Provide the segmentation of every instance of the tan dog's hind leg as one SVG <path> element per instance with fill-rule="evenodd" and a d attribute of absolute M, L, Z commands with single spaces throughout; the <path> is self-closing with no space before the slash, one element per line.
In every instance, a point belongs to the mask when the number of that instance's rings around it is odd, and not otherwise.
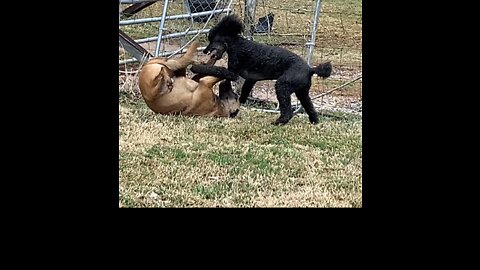
<path fill-rule="evenodd" d="M 194 63 L 193 59 L 196 53 L 196 51 L 199 45 L 199 41 L 194 41 L 190 46 L 187 51 L 181 58 L 175 59 L 170 59 L 168 60 L 164 63 L 170 70 L 175 71 L 180 69 L 184 69 L 189 65 Z"/>
<path fill-rule="evenodd" d="M 145 65 L 156 64 L 160 64 L 164 65 L 166 61 L 166 59 L 164 58 L 153 58 L 149 60 Z"/>
<path fill-rule="evenodd" d="M 212 89 L 214 85 L 223 79 L 212 76 L 205 76 L 199 80 L 199 84 L 202 84 L 206 86 L 211 89 Z"/>
<path fill-rule="evenodd" d="M 215 105 L 217 101 L 216 100 L 216 96 L 214 93 L 212 88 L 214 84 L 222 80 L 216 77 L 210 76 L 206 76 L 199 81 L 197 90 L 193 92 L 190 105 L 183 113 L 190 115 L 203 115 L 210 116 L 215 114 L 217 110 Z"/>

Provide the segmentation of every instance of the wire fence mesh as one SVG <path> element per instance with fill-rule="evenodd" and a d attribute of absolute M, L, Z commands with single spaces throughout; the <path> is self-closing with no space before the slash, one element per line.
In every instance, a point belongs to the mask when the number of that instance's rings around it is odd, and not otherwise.
<path fill-rule="evenodd" d="M 208 44 L 206 36 L 210 28 L 217 23 L 222 16 L 228 13 L 234 13 L 243 18 L 252 17 L 252 23 L 246 26 L 245 36 L 261 43 L 287 48 L 307 60 L 308 56 L 308 49 L 306 45 L 310 42 L 317 0 L 256 0 L 253 11 L 247 7 L 248 0 L 191 0 L 145 1 L 120 0 L 119 28 L 153 55 L 174 57 L 185 50 L 181 50 L 194 39 L 200 40 L 201 45 L 196 60 L 205 61 L 207 57 L 200 51 Z M 333 69 L 331 77 L 325 80 L 313 77 L 310 94 L 319 111 L 340 108 L 352 112 L 361 112 L 361 100 L 362 84 L 361 80 L 362 66 L 362 4 L 361 0 L 323 0 L 321 3 L 315 42 L 311 57 L 311 64 L 315 65 L 327 61 L 332 61 Z M 268 101 L 261 104 L 263 109 L 274 109 L 276 100 L 273 81 L 261 81 L 256 84 L 252 94 L 253 99 Z M 120 80 L 124 82 L 139 66 L 135 59 L 120 45 L 119 57 L 121 73 Z M 226 66 L 228 55 L 217 64 Z M 325 93 L 338 87 L 342 87 L 326 96 Z M 161 34 L 161 43 L 156 42 Z M 240 83 L 236 85 L 237 90 L 241 87 Z M 293 94 L 293 102 L 298 105 Z M 164 15 L 164 24 L 160 25 Z"/>

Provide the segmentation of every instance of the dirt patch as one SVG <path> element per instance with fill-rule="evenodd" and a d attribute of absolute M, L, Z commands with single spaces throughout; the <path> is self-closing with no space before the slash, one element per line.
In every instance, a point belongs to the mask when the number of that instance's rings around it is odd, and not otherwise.
<path fill-rule="evenodd" d="M 329 90 L 328 88 L 320 91 L 313 89 L 310 90 L 310 96 L 314 105 L 319 112 L 322 110 L 333 111 L 337 111 L 362 115 L 362 99 L 361 94 L 342 95 L 341 88 L 331 94 L 315 98 L 317 96 Z M 275 85 L 275 81 L 261 81 L 256 83 L 250 97 L 256 100 L 266 101 L 269 103 L 274 103 L 274 105 L 270 104 L 270 107 L 276 107 L 277 102 L 274 85 Z M 292 96 L 292 105 L 296 106 L 300 104 L 294 93 Z M 240 94 L 241 88 L 241 83 L 233 86 L 236 92 Z"/>

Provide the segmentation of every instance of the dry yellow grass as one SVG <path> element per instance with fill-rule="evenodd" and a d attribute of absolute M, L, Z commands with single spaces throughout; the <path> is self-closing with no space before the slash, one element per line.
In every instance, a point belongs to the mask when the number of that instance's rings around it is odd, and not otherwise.
<path fill-rule="evenodd" d="M 148 109 L 142 101 L 123 98 L 120 104 L 120 139 L 119 143 L 120 157 L 119 201 L 121 207 L 362 207 L 361 119 L 353 116 L 341 115 L 333 117 L 322 117 L 319 125 L 311 125 L 303 115 L 298 115 L 286 126 L 280 127 L 269 125 L 278 115 L 243 108 L 237 119 L 170 116 L 156 115 Z"/>

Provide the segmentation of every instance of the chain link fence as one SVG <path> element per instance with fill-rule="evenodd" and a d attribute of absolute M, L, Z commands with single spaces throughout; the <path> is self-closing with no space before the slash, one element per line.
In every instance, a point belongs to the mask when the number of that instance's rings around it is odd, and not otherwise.
<path fill-rule="evenodd" d="M 328 60 L 332 62 L 333 70 L 331 77 L 325 80 L 319 79 L 314 74 L 310 95 L 319 111 L 342 109 L 349 112 L 361 112 L 361 98 L 362 86 L 361 82 L 362 60 L 361 37 L 362 25 L 362 0 L 199 0 L 144 1 L 140 0 L 119 0 L 119 30 L 150 54 L 140 59 L 140 62 L 151 56 L 177 57 L 193 39 L 199 40 L 202 46 L 198 49 L 197 60 L 204 61 L 208 58 L 201 51 L 208 43 L 206 36 L 210 28 L 216 24 L 225 14 L 234 13 L 244 19 L 245 27 L 244 36 L 258 42 L 286 48 L 301 56 L 313 66 Z M 275 111 L 276 99 L 273 81 L 262 81 L 256 83 L 250 99 L 260 101 L 261 109 Z M 124 80 L 139 68 L 139 59 L 129 52 L 123 41 L 119 47 L 120 81 Z M 228 55 L 226 55 L 218 64 L 226 66 Z M 318 13 L 318 21 L 313 35 L 316 9 Z M 235 87 L 238 91 L 241 87 L 241 79 Z M 293 94 L 294 103 L 298 105 Z"/>

